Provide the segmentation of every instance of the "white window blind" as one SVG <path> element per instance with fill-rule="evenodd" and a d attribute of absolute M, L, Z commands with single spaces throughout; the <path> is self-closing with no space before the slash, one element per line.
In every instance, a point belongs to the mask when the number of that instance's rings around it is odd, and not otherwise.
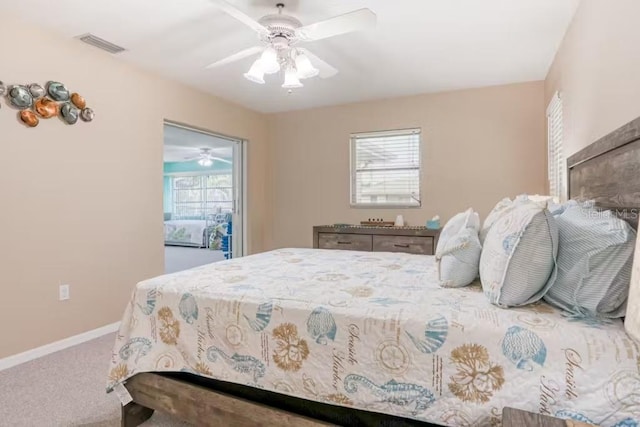
<path fill-rule="evenodd" d="M 556 197 L 560 200 L 565 200 L 567 187 L 566 178 L 566 161 L 563 149 L 563 121 L 562 100 L 560 94 L 556 91 L 547 109 L 548 141 L 548 168 L 549 190 L 550 195 Z"/>
<path fill-rule="evenodd" d="M 420 189 L 421 147 L 421 133 L 420 128 L 388 131 L 351 134 L 351 206 L 386 207 L 417 207 L 421 205 Z"/>

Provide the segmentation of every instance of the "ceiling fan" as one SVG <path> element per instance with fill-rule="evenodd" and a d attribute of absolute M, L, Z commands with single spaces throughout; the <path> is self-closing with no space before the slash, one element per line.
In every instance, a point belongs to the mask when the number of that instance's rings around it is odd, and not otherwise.
<path fill-rule="evenodd" d="M 186 157 L 185 158 L 186 161 L 190 161 L 197 160 L 199 165 L 202 166 L 207 167 L 212 165 L 214 160 L 229 164 L 233 164 L 230 160 L 219 157 L 213 156 L 210 148 L 200 148 L 200 152 L 198 155 Z"/>
<path fill-rule="evenodd" d="M 208 65 L 206 68 L 210 69 L 222 66 L 259 53 L 260 57 L 254 63 L 244 77 L 256 83 L 264 84 L 264 74 L 273 74 L 284 69 L 284 82 L 281 87 L 289 89 L 302 87 L 300 80 L 313 77 L 329 78 L 337 74 L 338 70 L 313 54 L 308 49 L 298 47 L 298 43 L 320 40 L 346 33 L 374 28 L 376 24 L 376 15 L 371 10 L 364 8 L 309 25 L 304 26 L 297 18 L 283 13 L 285 5 L 281 3 L 276 4 L 279 13 L 265 16 L 256 21 L 224 0 L 210 0 L 214 5 L 234 18 L 256 31 L 264 45 L 251 47 Z"/>

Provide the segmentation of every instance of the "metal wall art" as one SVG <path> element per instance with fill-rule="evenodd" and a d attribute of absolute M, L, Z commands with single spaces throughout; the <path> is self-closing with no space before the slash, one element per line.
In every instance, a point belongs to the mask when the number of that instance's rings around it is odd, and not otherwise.
<path fill-rule="evenodd" d="M 65 124 L 72 125 L 77 123 L 79 119 L 85 122 L 91 122 L 95 116 L 93 109 L 89 108 L 84 97 L 77 93 L 71 93 L 63 83 L 52 81 L 47 82 L 46 88 L 36 83 L 25 85 L 14 85 L 6 86 L 0 80 L 0 97 L 6 96 L 8 105 L 19 110 L 18 117 L 22 123 L 29 127 L 36 127 L 42 119 L 47 119 L 58 116 Z"/>

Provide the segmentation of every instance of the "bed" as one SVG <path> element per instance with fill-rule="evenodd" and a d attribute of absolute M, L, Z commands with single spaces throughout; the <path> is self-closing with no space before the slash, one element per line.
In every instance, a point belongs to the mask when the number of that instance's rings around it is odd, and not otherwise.
<path fill-rule="evenodd" d="M 165 245 L 180 246 L 207 247 L 211 224 L 205 220 L 166 220 L 164 223 L 164 233 Z"/>
<path fill-rule="evenodd" d="M 164 224 L 164 241 L 166 246 L 185 246 L 203 248 L 209 248 L 212 234 L 219 233 L 224 233 L 224 227 L 228 221 L 228 214 L 213 214 L 202 216 L 206 219 L 178 219 L 180 218 L 165 219 Z"/>
<path fill-rule="evenodd" d="M 633 426 L 640 422 L 640 349 L 625 332 L 621 320 L 603 322 L 572 320 L 544 302 L 516 309 L 501 309 L 490 304 L 477 285 L 459 289 L 441 289 L 437 284 L 433 257 L 420 255 L 303 249 L 282 249 L 146 280 L 137 284 L 114 344 L 107 388 L 128 392 L 134 401 L 123 406 L 123 425 L 139 425 L 157 408 L 199 425 L 500 425 L 502 408 L 509 406 L 553 416 L 568 417 L 607 426 Z M 592 198 L 603 208 L 614 209 L 631 220 L 640 204 L 640 118 L 569 158 L 569 185 L 571 197 Z"/>

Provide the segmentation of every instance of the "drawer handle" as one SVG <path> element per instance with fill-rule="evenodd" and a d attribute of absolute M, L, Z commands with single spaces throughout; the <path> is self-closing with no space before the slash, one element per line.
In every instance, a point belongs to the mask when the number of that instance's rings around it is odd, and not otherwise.
<path fill-rule="evenodd" d="M 394 244 L 395 247 L 402 248 L 408 248 L 411 246 L 408 244 Z"/>
<path fill-rule="evenodd" d="M 348 241 L 339 241 L 336 243 L 341 244 L 352 244 L 352 242 Z"/>

